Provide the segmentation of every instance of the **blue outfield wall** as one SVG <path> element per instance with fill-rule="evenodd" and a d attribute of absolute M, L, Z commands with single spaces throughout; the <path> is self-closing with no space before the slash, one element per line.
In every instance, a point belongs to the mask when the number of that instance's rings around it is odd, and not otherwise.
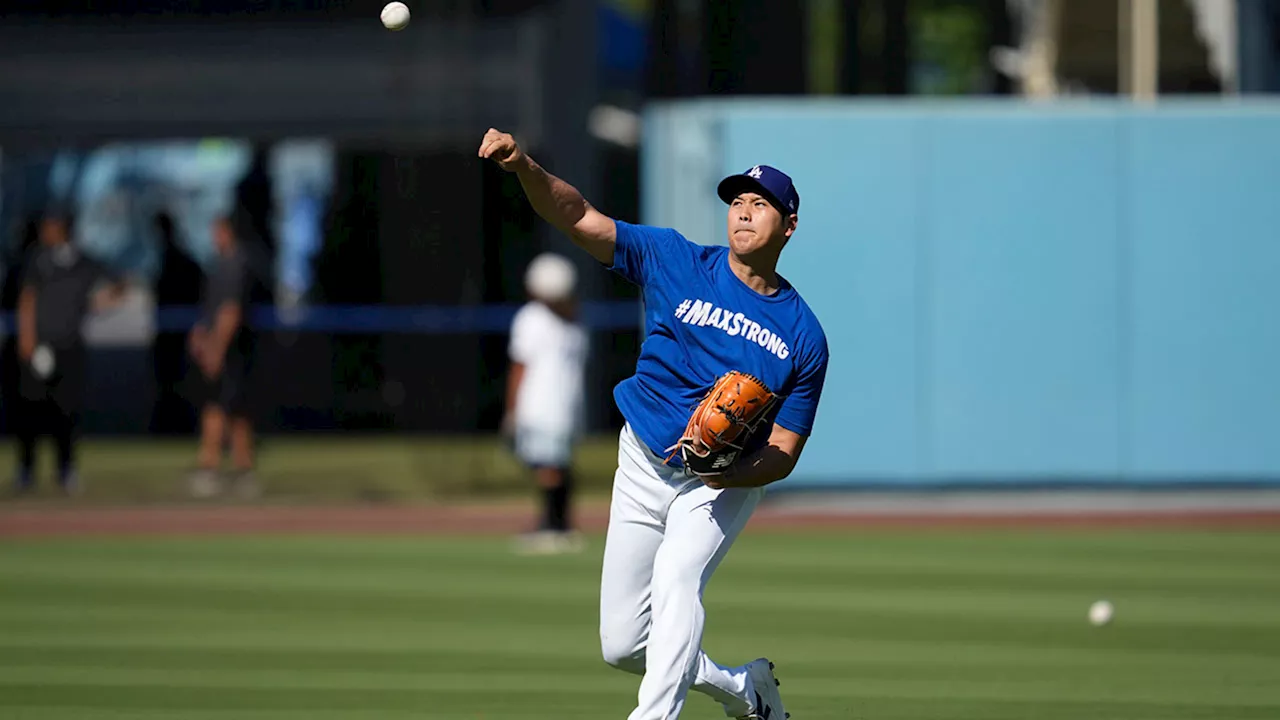
<path fill-rule="evenodd" d="M 802 197 L 799 229 L 783 256 L 782 271 L 801 291 L 825 325 L 832 359 L 817 428 L 788 486 L 870 485 L 1280 483 L 1280 103 L 1168 102 L 1152 109 L 1112 103 L 870 104 L 844 101 L 770 102 L 731 100 L 655 105 L 646 118 L 643 221 L 676 227 L 696 242 L 724 243 L 724 207 L 713 195 L 718 177 L 764 162 L 792 173 Z"/>

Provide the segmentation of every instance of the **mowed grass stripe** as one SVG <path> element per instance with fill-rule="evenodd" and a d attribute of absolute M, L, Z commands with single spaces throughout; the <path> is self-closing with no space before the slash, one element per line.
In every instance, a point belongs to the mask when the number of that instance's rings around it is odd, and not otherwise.
<path fill-rule="evenodd" d="M 864 698 L 844 704 L 796 707 L 807 720 L 931 720 L 939 717 L 990 720 L 1081 720 L 1171 720 L 1274 720 L 1273 710 L 1212 706 L 1188 707 L 1158 703 L 1127 704 L 1123 706 L 1079 700 L 1052 705 L 1036 702 L 1008 701 L 999 702 L 897 698 Z M 553 698 L 554 713 L 530 708 L 537 703 L 547 704 L 547 698 L 533 697 L 500 705 L 491 704 L 469 709 L 450 709 L 429 700 L 422 705 L 407 704 L 401 708 L 363 707 L 340 709 L 313 707 L 301 710 L 285 707 L 270 709 L 234 707 L 235 720 L 480 720 L 527 720 L 531 718 L 563 720 L 599 720 L 603 718 L 625 718 L 632 706 L 624 704 L 599 705 L 570 698 Z M 97 720 L 137 720 L 182 718 L 186 720 L 227 720 L 229 710 L 185 707 L 178 709 L 161 701 L 153 707 L 112 708 L 96 706 L 57 705 L 21 708 L 21 720 L 78 720 L 85 717 Z M 695 697 L 690 700 L 682 717 L 706 720 L 724 717 L 707 699 Z"/>
<path fill-rule="evenodd" d="M 568 678 L 591 676 L 604 683 L 626 682 L 585 652 L 568 655 L 543 654 L 540 648 L 470 648 L 444 651 L 438 648 L 412 653 L 330 653 L 284 652 L 266 647 L 260 649 L 212 652 L 206 650 L 126 651 L 85 648 L 35 649 L 4 657 L 0 683 L 80 683 L 90 677 L 95 684 L 149 684 L 163 682 L 200 685 L 204 683 L 286 687 L 384 687 L 408 690 L 434 686 L 446 676 L 487 677 L 506 687 L 508 674 L 520 680 L 543 677 Z M 1213 692 L 1207 696 L 1200 687 L 1186 690 L 1191 702 L 1214 701 L 1268 704 L 1275 673 L 1256 663 L 1218 663 L 1201 659 L 1193 663 L 1055 661 L 1050 654 L 1030 664 L 1024 658 L 975 650 L 953 660 L 939 660 L 920 647 L 912 656 L 889 659 L 863 654 L 836 664 L 828 657 L 820 661 L 791 657 L 785 664 L 788 686 L 819 697 L 852 676 L 861 692 L 873 689 L 879 683 L 896 683 L 916 678 L 934 685 L 959 683 L 970 688 L 1015 683 L 1021 688 L 1040 688 L 1043 693 L 1068 684 L 1075 692 L 1093 686 L 1104 689 L 1120 685 L 1138 688 L 1157 687 L 1172 671 L 1201 674 Z"/>
<path fill-rule="evenodd" d="M 330 692 L 352 691 L 417 692 L 482 695 L 491 692 L 540 692 L 570 694 L 627 695 L 636 685 L 620 673 L 604 674 L 584 687 L 577 675 L 526 668 L 519 672 L 491 669 L 485 672 L 438 671 L 429 673 L 391 672 L 256 670 L 252 673 L 230 668 L 218 672 L 164 669 L 88 667 L 74 666 L 16 668 L 0 677 L 0 689 L 61 686 L 106 688 L 123 687 L 152 688 L 176 686 L 191 689 L 223 689 L 237 691 L 287 691 Z M 856 696 L 875 697 L 955 698 L 972 700 L 1070 702 L 1085 696 L 1121 703 L 1160 703 L 1230 707 L 1273 707 L 1272 701 L 1241 686 L 1219 687 L 1212 694 L 1183 687 L 1145 688 L 1101 674 L 1089 678 L 1076 676 L 1070 688 L 1054 678 L 1029 679 L 991 678 L 984 680 L 930 676 L 914 678 L 858 677 L 855 688 L 841 687 L 825 681 L 805 678 L 787 684 L 788 690 L 804 697 L 834 700 Z"/>
<path fill-rule="evenodd" d="M 578 675 L 552 671 L 535 666 L 526 666 L 517 672 L 494 662 L 495 667 L 479 672 L 437 668 L 431 672 L 384 671 L 257 669 L 224 668 L 218 671 L 166 668 L 106 667 L 93 665 L 37 666 L 10 669 L 0 679 L 0 688 L 41 686 L 146 687 L 177 686 L 191 688 L 245 690 L 361 691 L 365 690 L 483 694 L 490 691 L 507 692 L 529 691 L 615 695 L 628 693 L 636 684 L 619 673 L 603 673 L 586 688 L 580 688 Z"/>
<path fill-rule="evenodd" d="M 909 592 L 873 587 L 833 585 L 821 590 L 720 592 L 734 586 L 734 577 L 718 578 L 707 599 L 713 623 L 751 617 L 739 629 L 758 638 L 763 634 L 813 632 L 835 638 L 910 638 L 970 641 L 1015 636 L 1016 640 L 1040 645 L 1060 637 L 1070 646 L 1114 639 L 1158 650 L 1202 636 L 1204 649 L 1272 653 L 1280 646 L 1280 622 L 1274 604 L 1242 601 L 1230 604 L 1192 599 L 1161 599 L 1158 594 L 1137 597 L 1113 596 L 1125 617 L 1124 630 L 1102 635 L 1081 634 L 1081 616 L 1095 593 L 1075 592 L 1056 596 L 1000 586 L 978 596 L 938 585 L 929 592 Z M 170 587 L 156 580 L 136 586 L 115 578 L 96 586 L 70 580 L 19 583 L 0 600 L 0 630 L 18 630 L 31 624 L 80 627 L 103 623 L 145 630 L 162 614 L 179 624 L 238 623 L 308 632 L 316 622 L 343 627 L 347 632 L 380 634 L 400 628 L 422 635 L 447 633 L 454 622 L 476 620 L 481 634 L 518 635 L 528 626 L 557 620 L 593 633 L 597 607 L 594 585 L 577 585 L 543 577 L 537 583 L 524 581 L 516 591 L 489 578 L 477 586 L 458 578 L 438 577 L 435 587 L 388 597 L 375 582 L 366 592 L 346 586 L 292 590 L 241 583 Z M 777 617 L 769 628 L 753 627 L 757 608 L 770 606 Z M 92 607 L 84 607 L 85 596 L 93 596 Z"/>
<path fill-rule="evenodd" d="M 1102 555 L 1087 563 L 1037 559 L 1003 563 L 945 547 L 924 557 L 902 551 L 881 561 L 869 561 L 861 547 L 822 544 L 818 548 L 784 554 L 760 551 L 760 543 L 771 538 L 753 538 L 732 556 L 716 582 L 729 573 L 767 574 L 782 593 L 811 595 L 834 586 L 840 595 L 864 585 L 880 593 L 893 589 L 915 595 L 944 589 L 956 596 L 975 595 L 981 607 L 983 593 L 1042 591 L 1056 596 L 1106 593 L 1112 596 L 1157 596 L 1169 602 L 1180 599 L 1208 619 L 1226 615 L 1206 611 L 1228 602 L 1234 619 L 1245 620 L 1250 607 L 1268 609 L 1280 595 L 1280 573 L 1260 572 L 1261 564 L 1235 565 L 1224 560 L 1157 565 L 1142 561 L 1122 563 Z M 229 588 L 248 587 L 260 593 L 276 588 L 319 589 L 329 594 L 343 592 L 366 594 L 493 592 L 512 582 L 521 582 L 529 599 L 560 598 L 560 584 L 579 592 L 591 592 L 598 586 L 598 550 L 585 556 L 592 564 L 569 563 L 558 557 L 540 562 L 475 563 L 472 558 L 502 553 L 491 543 L 453 547 L 454 554 L 406 553 L 404 543 L 389 546 L 399 551 L 393 558 L 380 557 L 374 549 L 360 555 L 342 554 L 332 557 L 311 553 L 295 559 L 276 551 L 263 557 L 254 552 L 242 557 L 229 552 L 184 558 L 170 565 L 149 554 L 81 558 L 52 567 L 36 558 L 21 566 L 0 558 L 0 574 L 25 583 L 66 578 L 148 585 L 223 585 Z M 344 573 L 335 576 L 329 568 L 359 563 Z M 543 582 L 549 575 L 557 579 L 556 586 Z M 862 557 L 864 562 L 850 563 L 850 556 Z"/>
<path fill-rule="evenodd" d="M 418 650 L 285 650 L 274 646 L 221 648 L 133 648 L 77 646 L 12 649 L 0 658 L 0 667 L 20 669 L 33 667 L 132 668 L 145 670 L 212 671 L 234 668 L 241 672 L 282 670 L 326 672 L 377 672 L 417 674 L 435 672 L 445 667 L 456 673 L 507 668 L 534 668 L 541 673 L 606 669 L 597 654 L 581 643 L 564 644 L 568 649 L 530 644 L 495 646 L 462 646 L 462 642 L 453 642 L 448 648 L 434 642 Z M 615 675 L 602 672 L 603 679 Z"/>
<path fill-rule="evenodd" d="M 292 709 L 262 710 L 240 708 L 235 713 L 236 720 L 420 720 L 426 715 L 420 708 L 395 711 L 380 709 L 346 710 L 319 709 L 315 708 L 302 710 Z M 173 708 L 117 708 L 99 707 L 87 708 L 69 705 L 28 706 L 21 707 L 21 720 L 60 720 L 89 717 L 99 720 L 169 720 L 176 716 Z M 178 715 L 185 720 L 227 720 L 227 711 L 218 709 L 182 708 Z M 523 716 L 516 711 L 504 715 L 486 714 L 486 720 L 517 720 Z M 458 713 L 451 716 L 432 714 L 433 718 L 457 718 L 461 720 L 476 720 L 476 713 Z"/>
<path fill-rule="evenodd" d="M 131 688 L 105 688 L 87 686 L 75 688 L 9 688 L 15 701 L 13 717 L 64 720 L 165 717 L 191 720 L 228 717 L 273 720 L 280 718 L 315 718 L 355 720 L 409 717 L 436 720 L 595 720 L 626 717 L 634 705 L 629 698 L 613 699 L 576 691 L 571 694 L 553 692 L 485 693 L 482 699 L 440 692 L 247 690 L 235 693 L 197 688 L 167 687 L 142 694 Z M 867 693 L 847 698 L 804 698 L 787 701 L 793 718 L 811 720 L 1027 720 L 1080 720 L 1275 720 L 1275 708 L 1209 704 L 1189 706 L 1181 703 L 1097 700 L 1074 697 L 1058 701 L 991 698 L 917 697 L 895 693 L 887 697 Z M 707 720 L 724 717 L 719 707 L 705 697 L 691 696 L 682 719 Z M 79 702 L 68 702 L 67 695 L 77 698 Z"/>
<path fill-rule="evenodd" d="M 81 684 L 1 684 L 0 706 L 24 712 L 26 707 L 57 706 L 78 709 L 71 717 L 89 717 L 100 708 L 168 709 L 171 717 L 183 717 L 186 709 L 232 711 L 255 710 L 331 710 L 416 712 L 421 717 L 484 717 L 524 708 L 525 717 L 544 719 L 559 717 L 558 709 L 563 708 L 571 714 L 604 712 L 624 717 L 631 707 L 628 698 L 579 684 L 569 691 L 559 688 L 522 687 L 511 689 L 495 685 L 479 690 L 469 685 L 463 688 L 432 688 L 423 690 L 306 688 L 224 687 L 195 686 L 167 683 L 142 688 L 128 685 L 114 686 L 85 683 Z"/>
<path fill-rule="evenodd" d="M 981 575 L 1058 578 L 1079 575 L 1121 579 L 1129 577 L 1162 580 L 1190 573 L 1192 577 L 1260 582 L 1273 587 L 1280 586 L 1280 580 L 1271 575 L 1259 576 L 1258 569 L 1280 561 L 1280 553 L 1247 545 L 1237 550 L 1234 543 L 1215 551 L 1169 551 L 1151 547 L 1151 537 L 1123 535 L 1114 536 L 1114 543 L 1098 543 L 1096 538 L 1078 533 L 1046 538 L 1034 534 L 1018 535 L 1012 533 L 941 539 L 935 531 L 920 538 L 908 538 L 891 544 L 879 535 L 852 534 L 825 540 L 808 549 L 790 536 L 748 536 L 732 555 L 750 555 L 750 561 L 799 571 L 820 570 L 858 570 L 894 574 L 911 574 L 922 571 L 961 576 L 977 573 Z M 1266 535 L 1250 535 L 1248 543 L 1267 543 Z M 1182 542 L 1176 535 L 1169 540 Z"/>
<path fill-rule="evenodd" d="M 743 546 L 762 559 L 771 556 L 803 565 L 831 549 L 853 565 L 889 560 L 896 562 L 927 562 L 932 558 L 963 557 L 974 563 L 1000 564 L 1018 559 L 1037 560 L 1051 554 L 1061 562 L 1159 564 L 1234 564 L 1245 568 L 1280 558 L 1274 532 L 1217 530 L 1189 531 L 1088 529 L 1057 531 L 1016 529 L 852 529 L 848 531 L 812 531 L 797 533 L 753 533 L 750 526 L 731 554 L 741 556 Z M 66 557 L 71 547 L 79 558 L 136 558 L 140 552 L 153 559 L 197 560 L 235 557 L 249 564 L 287 559 L 294 562 L 352 559 L 393 563 L 403 558 L 433 557 L 445 561 L 461 561 L 471 554 L 488 556 L 509 547 L 509 538 L 501 536 L 325 536 L 208 536 L 167 537 L 162 544 L 149 537 L 124 537 L 86 544 L 81 538 L 9 539 L 5 545 L 22 548 L 23 557 Z M 493 561 L 516 567 L 524 559 L 507 556 Z M 843 552 L 855 547 L 856 555 Z"/>
<path fill-rule="evenodd" d="M 319 589 L 367 593 L 404 591 L 442 593 L 487 590 L 504 583 L 527 581 L 530 593 L 556 592 L 560 587 L 542 582 L 549 577 L 586 588 L 599 586 L 598 554 L 586 555 L 591 564 L 560 562 L 565 558 L 549 558 L 544 562 L 506 565 L 500 568 L 469 561 L 475 550 L 470 549 L 465 558 L 418 560 L 407 558 L 394 564 L 362 562 L 350 572 L 336 577 L 331 571 L 337 560 L 305 564 L 278 559 L 255 563 L 226 556 L 163 566 L 147 557 L 80 559 L 60 562 L 55 566 L 34 559 L 23 564 L 0 560 L 0 572 L 16 581 L 78 580 L 141 585 L 188 585 L 296 589 Z M 841 565 L 839 548 L 823 548 L 833 558 L 830 564 L 811 556 L 802 561 L 752 552 L 749 545 L 740 558 L 734 556 L 717 579 L 731 573 L 767 573 L 789 589 L 813 589 L 833 585 L 832 580 L 845 580 L 844 585 L 915 591 L 944 585 L 957 591 L 1038 590 L 1054 593 L 1102 583 L 1110 590 L 1171 596 L 1218 597 L 1244 601 L 1270 602 L 1280 595 L 1280 573 L 1260 573 L 1257 564 L 1228 573 L 1220 564 L 1183 564 L 1158 570 L 1146 565 L 1128 566 L 1059 567 L 1042 563 L 994 568 L 961 556 L 949 562 L 935 556 L 927 566 L 902 557 L 893 567 Z M 460 583 L 443 583 L 446 578 Z"/>
<path fill-rule="evenodd" d="M 78 607 L 63 600 L 26 608 L 1 604 L 0 635 L 9 636 L 30 627 L 47 628 L 47 634 L 78 633 L 104 624 L 133 633 L 147 633 L 158 627 L 230 627 L 246 633 L 246 637 L 308 635 L 320 628 L 352 638 L 367 638 L 370 644 L 388 640 L 402 644 L 430 645 L 431 638 L 454 634 L 461 625 L 474 643 L 499 642 L 522 637 L 533 643 L 555 643 L 569 637 L 594 642 L 596 617 L 594 609 L 574 613 L 574 607 L 555 608 L 551 616 L 519 603 L 495 607 L 491 613 L 476 613 L 473 607 L 440 608 L 424 605 L 416 615 L 378 616 L 353 607 L 346 616 L 339 612 L 318 613 L 251 609 L 234 610 L 182 607 Z M 1280 631 L 1198 626 L 1189 623 L 1137 624 L 1121 629 L 1092 630 L 1081 618 L 1044 622 L 1013 621 L 939 612 L 928 617 L 912 613 L 850 611 L 823 615 L 806 614 L 760 625 L 761 605 L 725 607 L 709 601 L 710 629 L 748 638 L 753 646 L 773 647 L 788 638 L 798 636 L 820 646 L 829 641 L 906 640 L 947 644 L 997 643 L 1031 650 L 1048 647 L 1106 650 L 1126 648 L 1174 652 L 1190 647 L 1203 651 L 1251 655 L 1274 661 L 1280 659 Z M 769 614 L 778 617 L 800 606 L 773 606 Z"/>
<path fill-rule="evenodd" d="M 555 644 L 530 642 L 528 637 L 509 638 L 506 642 L 478 644 L 468 635 L 456 634 L 407 639 L 403 647 L 389 647 L 385 639 L 274 635 L 254 645 L 254 637 L 224 633 L 199 635 L 166 633 L 152 638 L 121 633 L 78 633 L 36 640 L 25 637 L 0 639 L 0 667 L 91 664 L 111 667 L 125 665 L 150 668 L 216 669 L 229 666 L 245 669 L 278 668 L 426 670 L 453 665 L 492 666 L 496 658 L 516 663 L 533 661 L 560 667 L 600 664 L 596 646 L 577 641 Z M 1041 677 L 1048 670 L 1162 675 L 1179 672 L 1214 672 L 1237 679 L 1260 677 L 1269 682 L 1274 679 L 1274 667 L 1245 654 L 1134 651 L 1129 649 L 1071 649 L 1054 646 L 1032 654 L 1018 646 L 821 638 L 816 636 L 789 635 L 787 645 L 823 644 L 822 659 L 798 655 L 787 658 L 788 671 L 804 676 L 837 678 L 851 667 L 859 677 L 880 672 L 900 674 L 905 667 L 915 672 L 985 676 L 995 669 Z M 748 655 L 757 641 L 720 638 L 714 647 L 736 657 Z M 827 658 L 842 658 L 837 664 Z"/>
<path fill-rule="evenodd" d="M 931 603 L 917 595 L 892 592 L 876 595 L 864 590 L 803 596 L 709 593 L 707 604 L 713 625 L 723 623 L 729 630 L 764 634 L 813 632 L 821 636 L 895 639 L 962 637 L 969 640 L 998 639 L 1020 634 L 1037 639 L 1059 635 L 1088 641 L 1090 647 L 1114 647 L 1113 642 L 1157 641 L 1162 637 L 1184 644 L 1194 636 L 1240 642 L 1238 650 L 1280 652 L 1280 628 L 1273 608 L 1246 604 L 1163 602 L 1156 596 L 1140 598 L 1116 597 L 1123 624 L 1099 632 L 1081 633 L 1089 595 L 1062 600 L 1013 592 L 975 598 L 939 591 Z M 103 624 L 144 632 L 161 619 L 177 625 L 235 624 L 272 627 L 305 633 L 318 624 L 374 636 L 401 628 L 420 634 L 440 634 L 459 622 L 481 625 L 477 633 L 518 634 L 537 624 L 563 624 L 594 632 L 599 606 L 588 599 L 530 600 L 482 595 L 444 598 L 427 596 L 394 600 L 355 597 L 321 598 L 302 595 L 255 597 L 225 591 L 134 593 L 115 589 L 97 594 L 88 608 L 81 599 L 89 589 L 82 587 L 58 587 L 56 593 L 41 595 L 41 587 L 25 587 L 0 601 L 0 638 L 33 626 L 84 631 Z M 763 627 L 758 625 L 762 605 L 775 615 L 796 614 Z"/>
<path fill-rule="evenodd" d="M 1259 574 L 1256 567 L 1225 586 L 1221 577 L 1209 577 L 1188 564 L 1153 584 L 1133 576 L 1122 582 L 1109 577 L 1070 576 L 1043 583 L 1045 563 L 1037 564 L 1037 575 L 1029 577 L 1009 571 L 998 576 L 967 570 L 964 561 L 953 562 L 944 570 L 908 568 L 891 572 L 803 572 L 781 559 L 775 566 L 755 555 L 727 566 L 716 579 L 718 584 L 737 572 L 738 578 L 765 573 L 780 580 L 754 592 L 751 602 L 759 601 L 763 594 L 776 593 L 770 602 L 810 604 L 816 610 L 834 606 L 873 610 L 886 606 L 927 611 L 936 605 L 929 596 L 945 590 L 952 604 L 979 614 L 992 607 L 992 597 L 1020 596 L 1021 601 L 991 610 L 1006 616 L 1038 618 L 1042 609 L 1055 616 L 1059 610 L 1040 600 L 1074 602 L 1105 592 L 1115 597 L 1125 593 L 1140 601 L 1146 596 L 1159 596 L 1159 612 L 1136 619 L 1182 620 L 1184 615 L 1198 616 L 1206 622 L 1269 624 L 1276 616 L 1272 608 L 1280 594 L 1280 573 Z M 101 600 L 109 601 L 108 587 L 123 587 L 118 593 L 158 597 L 162 603 L 164 591 L 238 594 L 248 589 L 252 601 L 269 605 L 287 598 L 292 590 L 322 591 L 321 595 L 309 597 L 312 609 L 323 611 L 327 604 L 343 604 L 347 595 L 392 611 L 425 598 L 468 599 L 492 596 L 519 582 L 526 603 L 553 602 L 593 594 L 598 585 L 598 568 L 581 564 L 524 565 L 501 570 L 470 562 L 449 566 L 434 564 L 397 565 L 375 573 L 366 562 L 351 573 L 334 575 L 331 564 L 305 571 L 292 564 L 282 567 L 279 563 L 257 567 L 233 558 L 223 562 L 165 568 L 162 574 L 144 558 L 132 556 L 127 563 L 97 561 L 0 567 L 14 581 L 15 591 L 45 592 L 39 586 L 72 585 L 88 581 L 103 590 Z"/>
<path fill-rule="evenodd" d="M 1041 566 L 1040 560 L 1049 555 L 1062 564 L 1109 565 L 1224 565 L 1253 570 L 1270 561 L 1280 561 L 1280 551 L 1272 531 L 1067 530 L 1058 532 L 1017 529 L 985 530 L 943 529 L 855 529 L 845 532 L 753 533 L 750 527 L 731 553 L 731 558 L 750 553 L 756 558 L 796 565 L 816 562 L 852 565 L 946 563 L 956 557 L 978 565 L 1002 566 L 1020 559 L 1029 567 Z M 75 538 L 6 539 L 7 547 L 22 548 L 22 558 L 57 557 L 65 560 L 69 555 L 84 559 L 135 559 L 140 553 L 153 560 L 170 559 L 180 561 L 234 558 L 250 566 L 258 561 L 273 564 L 286 559 L 293 563 L 359 560 L 374 564 L 397 564 L 401 559 L 430 558 L 462 565 L 469 556 L 485 556 L 495 563 L 517 568 L 527 559 L 501 555 L 509 546 L 509 538 L 488 536 L 385 537 L 303 536 L 259 537 L 246 536 L 216 537 L 191 536 L 167 538 L 161 543 L 153 538 L 113 538 L 102 543 Z M 593 537 L 598 549 L 601 537 Z M 550 563 L 562 558 L 543 558 Z"/>

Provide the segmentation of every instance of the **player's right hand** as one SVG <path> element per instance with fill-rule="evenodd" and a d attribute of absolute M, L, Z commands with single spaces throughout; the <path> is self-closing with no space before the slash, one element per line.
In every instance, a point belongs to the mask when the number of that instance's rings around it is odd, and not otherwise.
<path fill-rule="evenodd" d="M 478 154 L 480 158 L 492 160 L 507 172 L 514 172 L 519 168 L 519 164 L 524 160 L 524 155 L 513 137 L 509 134 L 490 128 L 486 133 L 481 142 Z"/>

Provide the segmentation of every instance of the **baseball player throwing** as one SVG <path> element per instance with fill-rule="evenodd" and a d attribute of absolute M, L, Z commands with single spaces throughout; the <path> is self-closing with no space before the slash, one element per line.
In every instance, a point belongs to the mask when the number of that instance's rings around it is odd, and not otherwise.
<path fill-rule="evenodd" d="M 719 665 L 702 651 L 704 588 L 764 494 L 764 486 L 784 478 L 794 469 L 813 424 L 826 373 L 829 352 L 822 326 L 794 288 L 776 272 L 779 255 L 797 228 L 799 197 L 788 175 L 763 164 L 722 180 L 717 193 L 727 204 L 728 247 L 695 244 L 673 230 L 617 222 L 594 209 L 573 186 L 543 170 L 509 135 L 490 128 L 477 153 L 516 175 L 536 212 L 605 266 L 643 288 L 647 332 L 634 375 L 616 386 L 614 398 L 626 421 L 621 436 L 601 578 L 600 633 L 603 657 L 610 665 L 642 676 L 632 720 L 671 720 L 679 716 L 690 688 L 721 702 L 728 716 L 754 720 L 786 720 L 771 661 L 763 657 L 736 668 Z"/>

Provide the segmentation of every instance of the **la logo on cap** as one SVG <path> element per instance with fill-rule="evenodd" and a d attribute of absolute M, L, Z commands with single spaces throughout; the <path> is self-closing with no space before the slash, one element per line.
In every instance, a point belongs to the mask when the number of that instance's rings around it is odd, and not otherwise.
<path fill-rule="evenodd" d="M 748 176 L 758 180 L 762 176 L 762 172 L 761 167 L 757 165 L 752 168 L 747 174 Z"/>

